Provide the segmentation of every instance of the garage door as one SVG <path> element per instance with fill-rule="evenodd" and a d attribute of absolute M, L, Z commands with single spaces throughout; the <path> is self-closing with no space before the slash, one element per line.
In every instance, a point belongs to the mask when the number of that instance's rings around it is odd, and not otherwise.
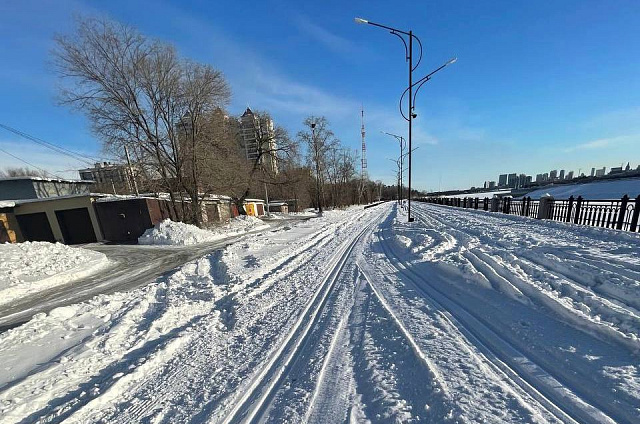
<path fill-rule="evenodd" d="M 89 213 L 87 208 L 75 208 L 77 209 L 61 210 L 55 212 L 64 240 L 66 244 L 76 244 L 96 242 L 97 241 Z"/>
<path fill-rule="evenodd" d="M 38 213 L 20 215 L 16 215 L 19 226 L 23 236 L 26 241 L 43 241 L 54 242 L 56 241 L 53 235 L 47 216 L 45 212 L 40 212 Z"/>

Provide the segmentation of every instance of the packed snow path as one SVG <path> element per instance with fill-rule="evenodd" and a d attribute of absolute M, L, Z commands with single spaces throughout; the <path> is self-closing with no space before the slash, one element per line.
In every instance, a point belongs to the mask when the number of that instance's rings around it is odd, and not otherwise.
<path fill-rule="evenodd" d="M 407 224 L 405 215 L 390 203 L 366 210 L 352 210 L 285 227 L 276 232 L 249 236 L 223 250 L 189 263 L 174 274 L 142 289 L 95 298 L 90 302 L 52 311 L 0 336 L 3 375 L 0 381 L 0 416 L 3 422 L 369 422 L 637 422 L 640 411 L 639 333 L 640 239 L 637 235 L 430 205 L 415 205 L 416 222 Z"/>

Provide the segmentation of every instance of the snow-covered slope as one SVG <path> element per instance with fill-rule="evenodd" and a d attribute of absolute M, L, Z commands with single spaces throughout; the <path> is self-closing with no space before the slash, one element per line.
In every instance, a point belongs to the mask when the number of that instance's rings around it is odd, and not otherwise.
<path fill-rule="evenodd" d="M 150 245 L 189 245 L 214 241 L 251 231 L 269 228 L 267 223 L 257 218 L 245 215 L 233 218 L 228 223 L 206 229 L 202 229 L 190 224 L 179 222 L 175 222 L 167 219 L 159 223 L 155 226 L 147 230 L 138 240 L 139 244 Z"/>
<path fill-rule="evenodd" d="M 633 199 L 640 194 L 640 178 L 635 178 L 631 179 L 624 179 L 608 181 L 603 181 L 580 184 L 570 184 L 545 187 L 526 194 L 533 199 L 537 199 L 548 193 L 557 199 L 567 199 L 571 196 L 577 197 L 581 196 L 586 199 L 593 200 L 600 200 L 619 199 L 626 194 Z"/>
<path fill-rule="evenodd" d="M 96 272 L 108 264 L 108 260 L 104 254 L 86 249 L 71 247 L 60 243 L 36 242 L 26 242 L 13 244 L 0 244 L 0 305 L 8 303 L 18 298 L 59 285 L 67 284 Z"/>

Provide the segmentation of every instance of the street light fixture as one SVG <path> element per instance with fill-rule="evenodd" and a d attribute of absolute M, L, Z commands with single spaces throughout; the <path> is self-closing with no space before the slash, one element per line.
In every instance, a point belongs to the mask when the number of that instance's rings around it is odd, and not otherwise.
<path fill-rule="evenodd" d="M 384 25 L 372 22 L 362 18 L 356 17 L 355 22 L 359 24 L 367 24 L 388 30 L 392 34 L 400 38 L 404 45 L 405 49 L 405 58 L 409 65 L 409 83 L 407 88 L 403 93 L 400 99 L 400 112 L 404 119 L 408 121 L 409 172 L 408 181 L 408 186 L 409 190 L 408 197 L 408 222 L 413 222 L 414 218 L 411 215 L 411 179 L 412 175 L 411 171 L 412 159 L 411 150 L 412 152 L 412 120 L 417 117 L 414 110 L 415 96 L 421 87 L 425 82 L 431 79 L 432 75 L 447 66 L 455 62 L 458 58 L 454 58 L 424 77 L 413 83 L 413 72 L 419 65 L 422 59 L 422 44 L 418 37 L 414 35 L 412 31 L 404 31 Z M 420 53 L 417 62 L 413 66 L 413 43 L 414 39 L 418 44 Z M 404 113 L 402 109 L 402 103 L 404 96 L 408 91 L 408 118 Z M 416 85 L 417 88 L 414 95 L 413 89 Z"/>
<path fill-rule="evenodd" d="M 399 203 L 402 204 L 403 188 L 403 159 L 404 155 L 403 155 L 405 147 L 405 141 L 403 137 L 398 135 L 382 131 L 381 133 L 394 137 L 399 142 L 400 148 L 400 173 L 401 177 L 400 180 Z"/>

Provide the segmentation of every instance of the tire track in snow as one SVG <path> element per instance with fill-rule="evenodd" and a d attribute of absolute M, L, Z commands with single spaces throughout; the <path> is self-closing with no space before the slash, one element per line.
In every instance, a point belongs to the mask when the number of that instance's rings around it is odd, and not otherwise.
<path fill-rule="evenodd" d="M 78 421 L 100 420 L 110 415 L 109 421 L 118 422 L 140 422 L 145 416 L 162 416 L 152 411 L 162 410 L 176 393 L 176 388 L 181 386 L 196 374 L 201 360 L 207 361 L 208 357 L 206 353 L 209 334 L 209 329 L 216 329 L 225 318 L 219 314 L 219 310 L 233 310 L 233 296 L 228 295 L 217 300 L 212 315 L 198 316 L 198 321 L 171 332 L 171 339 L 182 338 L 183 342 L 179 350 L 175 352 L 175 343 L 150 343 L 154 349 L 138 349 L 126 355 L 126 360 L 115 362 L 116 366 L 101 371 L 99 378 L 91 379 L 89 386 L 84 384 L 80 387 L 89 387 L 92 391 L 96 389 L 93 385 L 97 383 L 97 397 L 83 395 L 73 396 L 73 392 L 52 401 L 61 403 L 55 411 L 48 407 L 34 414 L 41 421 L 58 422 L 70 414 Z M 295 272 L 303 265 L 314 258 L 319 252 L 319 248 L 332 240 L 334 235 L 363 217 L 361 213 L 322 228 L 320 232 L 314 232 L 302 246 L 302 250 L 293 255 L 294 261 L 276 261 L 271 268 L 278 267 L 280 278 Z M 144 391 L 143 396 L 135 392 L 149 382 L 154 388 Z M 142 321 L 149 329 L 156 324 L 152 316 Z M 263 280 L 260 288 L 277 281 L 277 277 Z M 145 360 L 145 364 L 132 370 L 126 365 L 138 363 Z M 181 363 L 174 360 L 186 351 L 190 352 Z M 226 333 L 215 330 L 213 337 L 220 337 Z M 252 285 L 248 284 L 243 290 L 251 293 Z M 152 361 L 146 361 L 151 356 L 156 359 Z M 135 397 L 131 397 L 131 392 L 136 393 Z"/>
<path fill-rule="evenodd" d="M 595 406 L 576 394 L 573 389 L 567 386 L 493 330 L 482 317 L 478 316 L 454 298 L 435 285 L 430 284 L 424 277 L 413 270 L 411 265 L 395 253 L 387 237 L 381 236 L 381 244 L 393 267 L 409 281 L 414 288 L 425 296 L 428 300 L 449 313 L 452 326 L 458 328 L 482 353 L 488 362 L 516 386 L 532 397 L 563 422 L 615 422 L 609 415 L 610 407 L 603 405 Z M 424 222 L 424 218 L 419 211 L 414 215 Z"/>
<path fill-rule="evenodd" d="M 519 257 L 511 253 L 511 263 L 505 265 L 510 275 L 494 262 L 486 252 L 479 268 L 474 266 L 479 273 L 487 277 L 485 266 L 499 273 L 521 292 L 526 294 L 540 304 L 551 309 L 574 325 L 581 329 L 591 329 L 604 336 L 633 350 L 640 348 L 637 331 L 640 326 L 640 316 L 635 308 L 626 302 L 621 304 L 577 281 L 575 277 L 558 271 L 554 264 L 538 259 L 533 251 L 525 249 Z M 434 208 L 424 209 L 420 208 L 417 212 L 425 224 L 435 221 L 444 229 L 458 235 L 466 240 L 480 236 L 486 239 L 491 238 L 491 243 L 507 252 L 512 252 L 514 247 L 500 241 L 498 237 L 475 229 L 469 225 L 455 226 L 440 216 L 439 209 L 444 207 L 435 206 Z M 519 266 L 529 277 L 532 269 L 550 275 L 552 280 L 545 280 L 542 284 L 547 284 L 562 295 L 556 297 L 533 280 L 520 278 L 514 274 L 513 265 Z M 473 212 L 464 211 L 471 221 L 478 221 Z M 577 302 L 577 306 L 565 304 L 566 299 Z M 580 308 L 580 303 L 587 306 L 591 309 L 587 311 Z M 468 255 L 479 256 L 467 251 L 462 254 L 469 259 Z M 620 327 L 618 323 L 630 323 L 632 327 L 628 329 L 628 325 Z M 612 319 L 618 322 L 613 324 L 606 319 Z"/>
<path fill-rule="evenodd" d="M 376 224 L 382 214 L 380 214 L 343 246 L 335 256 L 330 272 L 319 287 L 280 347 L 274 354 L 271 359 L 255 378 L 245 394 L 239 399 L 234 400 L 235 405 L 224 420 L 224 424 L 239 422 L 260 422 L 265 416 L 276 393 L 285 380 L 292 364 L 307 342 L 312 329 L 318 324 L 319 317 L 327 302 L 329 296 L 333 290 L 353 250 L 362 237 Z"/>

